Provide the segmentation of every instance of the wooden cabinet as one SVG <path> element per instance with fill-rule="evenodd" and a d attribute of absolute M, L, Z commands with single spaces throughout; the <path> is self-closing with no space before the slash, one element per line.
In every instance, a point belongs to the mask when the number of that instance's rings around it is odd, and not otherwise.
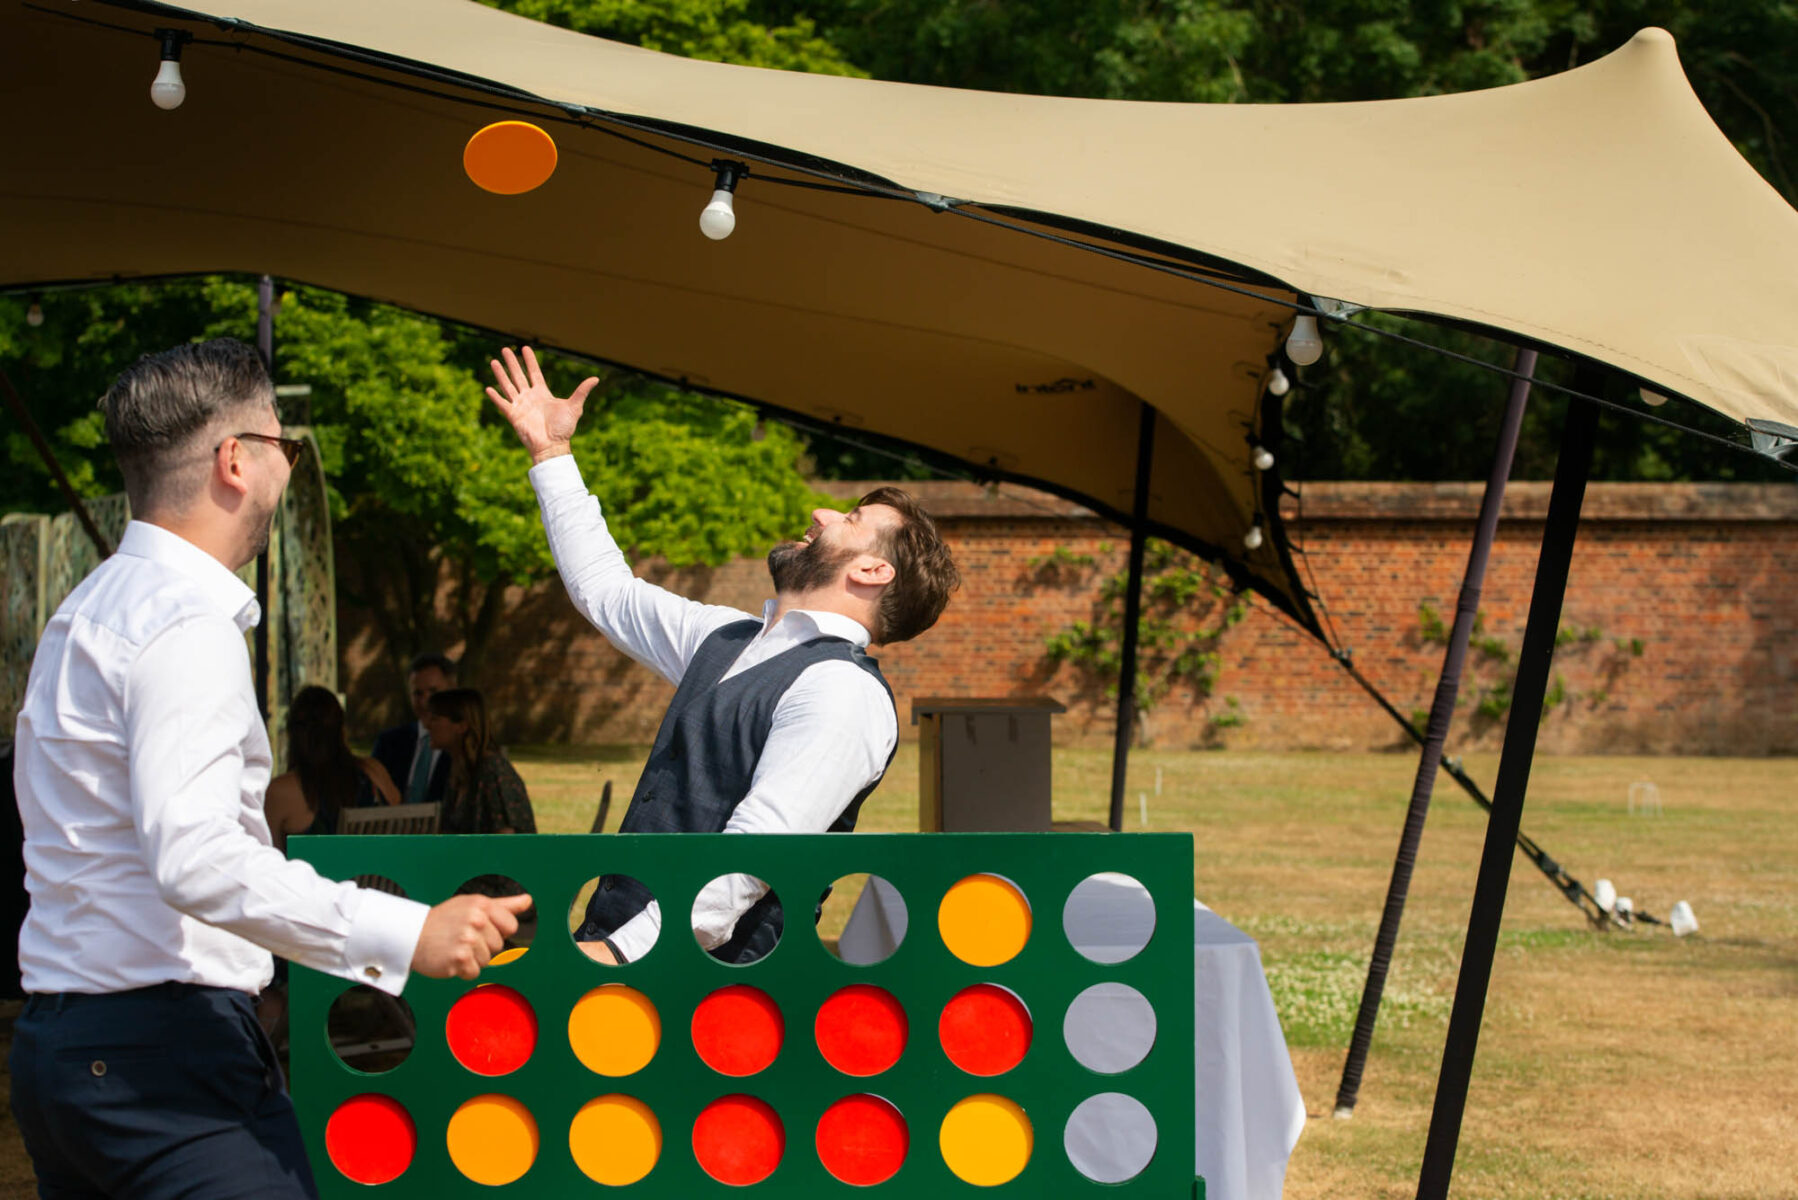
<path fill-rule="evenodd" d="M 912 722 L 919 727 L 920 795 L 920 829 L 924 831 L 966 832 L 991 831 L 1048 831 L 1051 827 L 1050 717 L 1066 707 L 1049 698 L 977 699 L 922 698 L 912 702 Z"/>

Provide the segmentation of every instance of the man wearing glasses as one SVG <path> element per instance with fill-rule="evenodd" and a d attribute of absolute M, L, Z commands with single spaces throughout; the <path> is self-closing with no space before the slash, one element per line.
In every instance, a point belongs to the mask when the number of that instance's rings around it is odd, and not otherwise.
<path fill-rule="evenodd" d="M 321 971 L 398 994 L 410 971 L 473 979 L 512 932 L 530 897 L 459 896 L 436 907 L 326 879 L 273 849 L 262 807 L 272 757 L 257 703 L 243 634 L 261 618 L 254 594 L 233 572 L 261 553 L 302 442 L 282 437 L 267 371 L 249 346 L 224 338 L 145 356 L 122 374 L 100 402 L 134 515 L 115 552 L 70 594 L 42 633 L 17 723 L 15 776 L 31 905 L 18 946 L 27 1004 L 16 1022 L 11 1058 L 12 1108 L 45 1197 L 309 1197 L 317 1195 L 277 1062 L 251 1011 L 251 998 L 270 982 L 273 952 Z"/>

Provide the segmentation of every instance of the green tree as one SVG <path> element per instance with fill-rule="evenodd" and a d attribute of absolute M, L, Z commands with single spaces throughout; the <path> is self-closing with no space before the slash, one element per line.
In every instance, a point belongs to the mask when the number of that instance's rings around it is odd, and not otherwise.
<path fill-rule="evenodd" d="M 750 19 L 748 0 L 483 0 L 485 4 L 555 25 L 680 56 L 752 66 L 838 75 L 863 75 L 828 39 L 819 35 L 811 18 L 797 11 L 776 25 Z"/>

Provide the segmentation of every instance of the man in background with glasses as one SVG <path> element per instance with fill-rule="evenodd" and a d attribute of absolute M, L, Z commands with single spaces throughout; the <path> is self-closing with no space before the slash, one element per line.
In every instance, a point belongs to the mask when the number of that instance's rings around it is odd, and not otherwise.
<path fill-rule="evenodd" d="M 397 995 L 411 972 L 473 979 L 512 932 L 530 897 L 459 896 L 436 907 L 326 879 L 272 848 L 262 805 L 272 763 L 243 635 L 262 617 L 253 592 L 233 573 L 261 553 L 302 442 L 283 437 L 269 378 L 254 349 L 224 338 L 145 356 L 121 375 L 100 403 L 134 515 L 115 552 L 70 594 L 42 632 L 17 723 L 15 777 L 31 906 L 18 943 L 26 1005 L 16 1023 L 11 1057 L 12 1108 L 45 1197 L 311 1197 L 317 1194 L 278 1064 L 250 1004 L 272 977 L 271 953 Z"/>

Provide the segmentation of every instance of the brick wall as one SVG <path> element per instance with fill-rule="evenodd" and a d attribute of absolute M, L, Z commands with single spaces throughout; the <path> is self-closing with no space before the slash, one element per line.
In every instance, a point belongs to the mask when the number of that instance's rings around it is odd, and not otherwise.
<path fill-rule="evenodd" d="M 1543 721 L 1544 752 L 1798 753 L 1798 560 L 1786 552 L 1798 531 L 1798 488 L 1769 485 L 1608 485 L 1590 487 L 1563 618 L 1567 641 L 1556 655 L 1561 697 Z M 1127 543 L 1121 531 L 1068 502 L 1008 487 L 997 493 L 955 482 L 914 485 L 953 543 L 966 583 L 938 626 L 918 641 L 878 651 L 907 725 L 911 697 L 1048 694 L 1070 704 L 1056 731 L 1063 743 L 1102 744 L 1111 738 L 1114 703 L 1089 676 L 1046 659 L 1045 638 L 1093 614 L 1098 581 L 1123 567 Z M 1428 708 L 1444 649 L 1425 635 L 1420 603 L 1450 622 L 1481 492 L 1479 485 L 1312 484 L 1292 523 L 1336 628 L 1360 668 L 1405 712 Z M 1147 733 L 1156 745 L 1349 749 L 1394 746 L 1403 735 L 1319 645 L 1264 603 L 1253 602 L 1247 617 L 1222 637 L 1217 678 L 1208 698 L 1176 686 L 1147 718 Z M 514 593 L 483 684 L 509 741 L 643 742 L 652 736 L 672 689 L 614 651 L 573 612 L 558 582 Z M 1450 747 L 1497 746 L 1504 723 L 1494 691 L 1509 680 L 1526 613 L 1549 486 L 1524 482 L 1510 488 L 1484 591 L 1482 624 Z M 379 712 L 395 703 L 397 673 L 363 613 L 345 611 L 342 637 L 353 712 Z M 671 570 L 648 563 L 643 574 L 688 596 L 758 611 L 768 591 L 764 564 L 743 559 L 713 570 Z M 1094 562 L 1045 572 L 1042 560 L 1058 547 Z M 853 495 L 867 485 L 831 485 Z"/>

